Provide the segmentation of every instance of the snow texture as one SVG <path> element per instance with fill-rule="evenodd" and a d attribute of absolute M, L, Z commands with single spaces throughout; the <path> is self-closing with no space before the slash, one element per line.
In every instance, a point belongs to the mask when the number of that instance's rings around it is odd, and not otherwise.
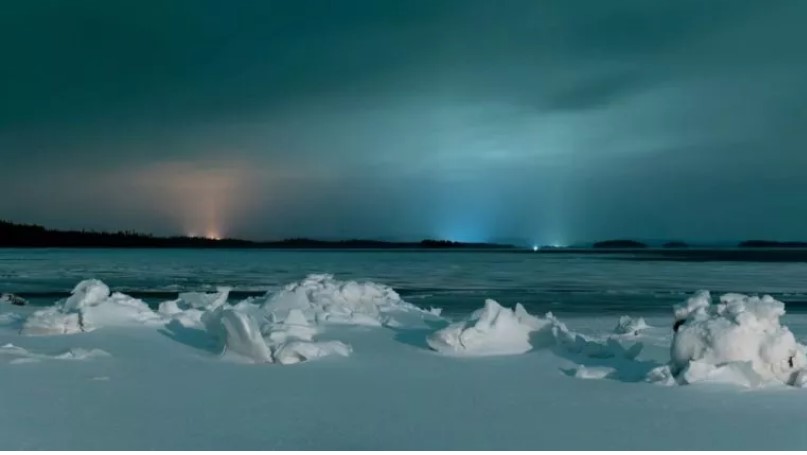
<path fill-rule="evenodd" d="M 804 381 L 807 358 L 804 345 L 797 342 L 792 332 L 780 323 L 780 319 L 785 313 L 785 304 L 769 296 L 758 297 L 732 293 L 721 296 L 718 303 L 713 303 L 708 291 L 700 291 L 683 303 L 674 308 L 676 330 L 671 348 L 670 372 L 680 384 L 690 384 L 700 382 L 714 382 L 731 383 L 752 387 L 773 383 L 801 385 Z"/>

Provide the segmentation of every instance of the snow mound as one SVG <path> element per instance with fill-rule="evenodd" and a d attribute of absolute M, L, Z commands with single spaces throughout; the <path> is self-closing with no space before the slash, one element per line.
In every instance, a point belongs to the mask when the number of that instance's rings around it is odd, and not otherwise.
<path fill-rule="evenodd" d="M 520 354 L 528 351 L 533 348 L 530 342 L 530 333 L 545 326 L 548 322 L 528 314 L 520 304 L 516 305 L 515 309 L 504 308 L 492 299 L 488 299 L 482 309 L 476 311 L 466 320 L 455 323 L 433 333 L 427 339 L 428 345 L 437 352 L 447 354 L 476 356 Z"/>
<path fill-rule="evenodd" d="M 634 318 L 626 315 L 620 317 L 616 326 L 613 331 L 615 334 L 622 335 L 627 335 L 638 336 L 640 332 L 651 327 L 645 322 L 644 318 Z"/>
<path fill-rule="evenodd" d="M 622 359 L 633 360 L 639 355 L 644 347 L 643 343 L 635 343 L 626 348 L 615 336 L 609 336 L 603 340 L 591 338 L 571 330 L 550 312 L 542 319 L 538 318 L 544 325 L 531 337 L 536 348 L 558 348 L 568 353 L 595 359 Z"/>
<path fill-rule="evenodd" d="M 675 307 L 675 332 L 671 348 L 670 372 L 680 384 L 689 384 L 699 382 L 726 382 L 752 387 L 772 383 L 799 385 L 804 381 L 807 364 L 805 346 L 797 342 L 791 331 L 780 323 L 779 318 L 785 314 L 785 304 L 769 296 L 758 297 L 739 294 L 726 294 L 721 296 L 718 303 L 713 303 L 708 291 L 700 291 L 684 303 Z"/>
<path fill-rule="evenodd" d="M 110 294 L 109 286 L 98 280 L 93 279 L 80 282 L 74 289 L 70 297 L 52 307 L 34 312 L 24 321 L 21 333 L 25 335 L 51 335 L 70 334 L 90 331 L 103 326 L 117 326 L 135 324 L 162 324 L 164 319 L 152 311 L 146 303 L 121 293 Z"/>
<path fill-rule="evenodd" d="M 284 319 L 290 310 L 300 310 L 307 320 L 320 324 L 343 324 L 377 326 L 383 325 L 392 314 L 405 313 L 432 314 L 406 302 L 390 287 L 370 282 L 362 283 L 354 281 L 338 281 L 330 274 L 313 274 L 299 282 L 289 284 L 275 294 L 268 295 L 262 309 L 268 314 Z"/>
<path fill-rule="evenodd" d="M 636 343 L 626 348 L 615 337 L 610 337 L 605 340 L 595 340 L 571 330 L 551 313 L 547 313 L 543 318 L 529 314 L 520 303 L 511 310 L 503 307 L 493 300 L 487 299 L 483 308 L 476 311 L 466 320 L 451 324 L 427 337 L 427 344 L 434 350 L 444 354 L 475 356 L 520 354 L 535 348 L 550 348 L 561 349 L 566 353 L 597 359 L 635 359 L 643 348 L 643 343 Z"/>

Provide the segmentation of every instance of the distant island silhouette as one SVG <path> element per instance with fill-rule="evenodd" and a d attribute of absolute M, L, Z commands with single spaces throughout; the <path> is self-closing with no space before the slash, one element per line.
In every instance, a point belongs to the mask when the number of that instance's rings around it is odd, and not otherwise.
<path fill-rule="evenodd" d="M 596 249 L 611 248 L 633 249 L 640 248 L 647 248 L 647 244 L 634 240 L 618 239 L 620 240 L 609 240 L 597 242 L 591 246 Z"/>
<path fill-rule="evenodd" d="M 130 231 L 108 232 L 65 230 L 52 230 L 39 225 L 21 224 L 0 220 L 0 247 L 38 248 L 49 247 L 82 248 L 254 248 L 277 249 L 514 249 L 514 245 L 491 243 L 473 243 L 428 239 L 417 242 L 399 242 L 357 239 L 330 241 L 305 238 L 294 238 L 276 241 L 253 241 L 238 239 L 216 239 L 182 236 L 162 237 Z"/>
<path fill-rule="evenodd" d="M 807 242 L 795 241 L 786 241 L 784 242 L 780 241 L 758 240 L 749 240 L 738 243 L 738 247 L 743 248 L 807 248 Z"/>

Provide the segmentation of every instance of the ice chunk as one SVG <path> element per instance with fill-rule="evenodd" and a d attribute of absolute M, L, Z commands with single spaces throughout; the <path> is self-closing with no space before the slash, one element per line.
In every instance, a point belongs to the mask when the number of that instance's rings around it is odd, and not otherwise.
<path fill-rule="evenodd" d="M 23 298 L 14 294 L 8 293 L 2 293 L 0 296 L 0 304 L 8 304 L 18 306 L 24 306 L 29 303 Z"/>
<path fill-rule="evenodd" d="M 77 312 L 69 313 L 64 313 L 60 308 L 52 307 L 32 313 L 24 322 L 21 331 L 22 335 L 32 335 L 36 336 L 47 335 L 60 335 L 78 333 L 91 330 L 84 328 L 81 314 Z"/>
<path fill-rule="evenodd" d="M 663 365 L 652 369 L 647 373 L 646 380 L 648 382 L 669 386 L 678 384 L 677 383 L 674 376 L 671 371 L 669 365 Z"/>
<path fill-rule="evenodd" d="M 267 296 L 262 309 L 268 314 L 283 318 L 292 310 L 300 310 L 308 320 L 323 324 L 329 323 L 379 326 L 383 324 L 391 314 L 406 312 L 424 314 L 428 313 L 405 301 L 390 287 L 369 282 L 341 281 L 335 280 L 332 275 L 310 275 L 302 281 L 288 285 L 278 292 Z"/>
<path fill-rule="evenodd" d="M 292 364 L 332 355 L 337 355 L 346 357 L 350 355 L 351 351 L 350 346 L 338 341 L 311 342 L 303 341 L 290 341 L 279 346 L 274 353 L 275 362 L 282 364 Z"/>
<path fill-rule="evenodd" d="M 218 287 L 215 293 L 192 292 L 180 293 L 177 299 L 160 303 L 158 312 L 167 316 L 173 315 L 189 309 L 212 310 L 224 305 L 227 301 L 231 288 L 227 287 Z"/>
<path fill-rule="evenodd" d="M 150 324 L 148 323 L 160 324 L 165 323 L 164 319 L 152 311 L 144 301 L 116 292 L 107 298 L 90 306 L 86 306 L 81 309 L 83 317 L 83 324 L 85 328 L 89 328 L 107 326 L 116 326 L 134 324 Z"/>
<path fill-rule="evenodd" d="M 698 361 L 690 361 L 679 373 L 679 382 L 686 384 L 701 382 L 725 383 L 741 385 L 748 387 L 758 387 L 767 381 L 755 371 L 751 362 L 730 362 L 717 366 L 708 362 Z"/>
<path fill-rule="evenodd" d="M 795 384 L 807 366 L 807 358 L 804 345 L 798 343 L 788 327 L 780 325 L 779 318 L 785 314 L 785 305 L 769 296 L 759 297 L 736 294 L 727 294 L 722 296 L 719 303 L 712 304 L 708 292 L 701 291 L 683 305 L 675 307 L 676 331 L 672 342 L 670 369 L 680 382 L 687 383 L 706 381 L 732 382 L 748 386 L 755 386 L 769 382 Z"/>
<path fill-rule="evenodd" d="M 72 294 L 64 303 L 63 308 L 65 312 L 80 310 L 87 307 L 99 304 L 105 300 L 110 296 L 110 290 L 108 286 L 99 280 L 93 279 L 81 281 L 73 290 Z"/>
<path fill-rule="evenodd" d="M 630 335 L 637 336 L 641 331 L 651 327 L 645 322 L 644 318 L 633 318 L 626 315 L 620 317 L 616 326 L 613 332 L 620 335 Z"/>
<path fill-rule="evenodd" d="M 92 279 L 83 281 L 74 288 L 71 296 L 53 307 L 37 311 L 30 315 L 23 324 L 21 333 L 27 335 L 46 335 L 69 334 L 89 331 L 102 326 L 113 325 L 146 324 L 162 324 L 165 320 L 155 313 L 142 301 L 120 293 L 110 294 L 109 289 L 102 281 Z"/>
<path fill-rule="evenodd" d="M 223 353 L 231 353 L 252 362 L 261 363 L 273 362 L 271 351 L 264 340 L 255 319 L 244 313 L 231 309 L 221 307 L 213 311 L 207 312 L 202 316 L 202 322 L 207 329 L 218 341 Z"/>
<path fill-rule="evenodd" d="M 483 308 L 474 312 L 467 320 L 455 323 L 430 335 L 427 339 L 428 346 L 441 353 L 463 355 L 496 355 L 519 354 L 529 351 L 532 347 L 530 343 L 530 333 L 544 326 L 546 322 L 529 314 L 519 305 L 513 310 L 503 307 L 493 300 L 487 299 Z"/>
<path fill-rule="evenodd" d="M 277 320 L 266 325 L 262 330 L 265 336 L 273 343 L 282 343 L 288 340 L 296 340 L 311 341 L 317 333 L 317 329 L 311 325 L 302 312 L 302 311 L 295 309 L 288 312 L 284 320 Z"/>

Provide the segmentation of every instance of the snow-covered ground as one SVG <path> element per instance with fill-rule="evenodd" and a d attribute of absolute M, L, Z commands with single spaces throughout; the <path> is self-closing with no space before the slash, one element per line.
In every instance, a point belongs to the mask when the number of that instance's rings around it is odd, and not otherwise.
<path fill-rule="evenodd" d="M 315 275 L 243 301 L 229 298 L 226 287 L 210 294 L 188 293 L 152 308 L 99 281 L 84 281 L 75 286 L 73 296 L 45 309 L 0 302 L 0 449 L 754 449 L 807 448 L 807 434 L 801 429 L 807 394 L 798 378 L 804 363 L 803 335 L 807 334 L 807 316 L 781 314 L 780 302 L 765 298 L 682 296 L 677 312 L 561 318 L 479 299 L 474 313 L 443 316 L 437 310 L 416 307 L 383 283 L 345 281 L 325 275 Z"/>

